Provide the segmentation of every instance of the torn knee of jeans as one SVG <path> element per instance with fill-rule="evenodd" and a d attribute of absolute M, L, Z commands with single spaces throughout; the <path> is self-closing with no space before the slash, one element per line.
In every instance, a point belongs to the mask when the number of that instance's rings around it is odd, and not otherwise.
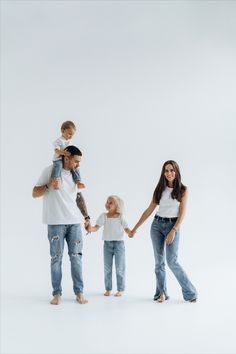
<path fill-rule="evenodd" d="M 58 241 L 59 240 L 59 236 L 57 235 L 56 235 L 52 237 L 52 241 Z"/>
<path fill-rule="evenodd" d="M 75 256 L 73 257 L 78 256 L 82 256 L 82 253 L 73 253 L 72 251 L 71 256 Z"/>

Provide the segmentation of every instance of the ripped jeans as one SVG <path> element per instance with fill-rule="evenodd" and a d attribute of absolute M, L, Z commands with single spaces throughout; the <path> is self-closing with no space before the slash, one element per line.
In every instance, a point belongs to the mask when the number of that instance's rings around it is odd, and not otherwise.
<path fill-rule="evenodd" d="M 48 225 L 48 237 L 50 245 L 51 265 L 51 279 L 53 291 L 53 296 L 62 294 L 61 279 L 62 281 L 62 261 L 64 246 L 64 240 L 66 240 L 68 247 L 68 253 L 70 258 L 71 266 L 71 275 L 72 275 L 74 294 L 83 293 L 82 265 L 82 251 L 83 245 L 82 234 L 80 224 L 70 224 L 68 225 Z"/>

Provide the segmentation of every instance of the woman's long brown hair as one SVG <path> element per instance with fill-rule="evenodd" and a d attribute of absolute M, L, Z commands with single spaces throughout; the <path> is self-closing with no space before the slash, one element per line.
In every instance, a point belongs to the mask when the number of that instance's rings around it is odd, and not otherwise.
<path fill-rule="evenodd" d="M 181 181 L 181 177 L 180 170 L 178 165 L 175 161 L 171 160 L 167 160 L 163 165 L 161 175 L 158 183 L 154 191 L 153 196 L 153 201 L 157 204 L 159 204 L 162 194 L 166 187 L 168 186 L 167 181 L 164 174 L 166 165 L 170 164 L 172 165 L 175 172 L 175 178 L 173 184 L 173 190 L 171 194 L 172 198 L 181 201 L 182 196 L 183 196 L 186 189 L 186 186 L 183 185 Z"/>

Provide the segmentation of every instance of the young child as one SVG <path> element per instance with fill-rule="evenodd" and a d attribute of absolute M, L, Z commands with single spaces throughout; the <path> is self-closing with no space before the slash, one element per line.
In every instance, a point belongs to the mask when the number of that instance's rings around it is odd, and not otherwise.
<path fill-rule="evenodd" d="M 104 296 L 111 296 L 112 284 L 112 271 L 113 257 L 114 255 L 116 268 L 117 288 L 117 292 L 114 296 L 122 296 L 123 292 L 125 289 L 125 254 L 124 235 L 124 231 L 128 234 L 131 232 L 123 215 L 123 202 L 118 196 L 110 195 L 107 200 L 105 206 L 107 213 L 102 213 L 97 220 L 95 226 L 89 226 L 87 230 L 89 232 L 95 232 L 102 226 L 103 226 L 104 254 L 104 269 L 105 291 Z"/>
<path fill-rule="evenodd" d="M 61 129 L 61 135 L 53 144 L 55 149 L 54 152 L 55 152 L 53 158 L 53 167 L 51 176 L 54 181 L 53 182 L 54 189 L 59 189 L 59 182 L 58 178 L 61 176 L 62 164 L 62 156 L 68 156 L 69 154 L 68 152 L 63 150 L 68 146 L 73 144 L 71 140 L 74 134 L 75 134 L 76 128 L 75 124 L 71 121 L 67 121 L 62 124 Z M 85 188 L 85 186 L 81 181 L 79 169 L 74 170 L 76 171 L 72 171 L 73 178 L 78 188 Z"/>

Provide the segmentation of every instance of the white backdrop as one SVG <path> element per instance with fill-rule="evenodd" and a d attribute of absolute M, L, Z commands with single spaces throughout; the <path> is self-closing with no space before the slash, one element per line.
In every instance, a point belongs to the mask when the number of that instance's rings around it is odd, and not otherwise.
<path fill-rule="evenodd" d="M 2 272 L 1 279 L 5 296 L 50 294 L 49 253 L 45 226 L 41 224 L 42 200 L 32 200 L 31 192 L 43 168 L 51 163 L 53 151 L 52 142 L 59 136 L 61 123 L 69 118 L 77 124 L 75 143 L 84 152 L 81 167 L 82 180 L 87 186 L 83 193 L 93 222 L 102 211 L 108 194 L 116 194 L 124 199 L 128 223 L 133 226 L 150 201 L 164 161 L 174 159 L 180 164 L 183 182 L 189 187 L 190 194 L 187 213 L 183 224 L 180 251 L 181 261 L 203 298 L 205 293 L 213 297 L 224 291 L 226 297 L 235 295 L 233 276 L 235 265 L 235 153 L 236 25 L 236 2 L 230 1 L 55 1 L 1 1 L 2 41 L 2 111 L 1 128 Z M 127 261 L 127 294 L 140 293 L 152 297 L 155 287 L 154 262 L 149 233 L 151 217 L 132 240 L 126 239 Z M 103 292 L 102 240 L 100 232 L 91 236 L 84 235 L 84 269 L 85 293 Z M 68 260 L 65 253 L 63 287 L 68 294 L 72 294 Z M 181 299 L 181 293 L 172 275 L 168 274 L 170 281 L 169 289 Z M 228 346 L 228 352 L 235 350 Z"/>

